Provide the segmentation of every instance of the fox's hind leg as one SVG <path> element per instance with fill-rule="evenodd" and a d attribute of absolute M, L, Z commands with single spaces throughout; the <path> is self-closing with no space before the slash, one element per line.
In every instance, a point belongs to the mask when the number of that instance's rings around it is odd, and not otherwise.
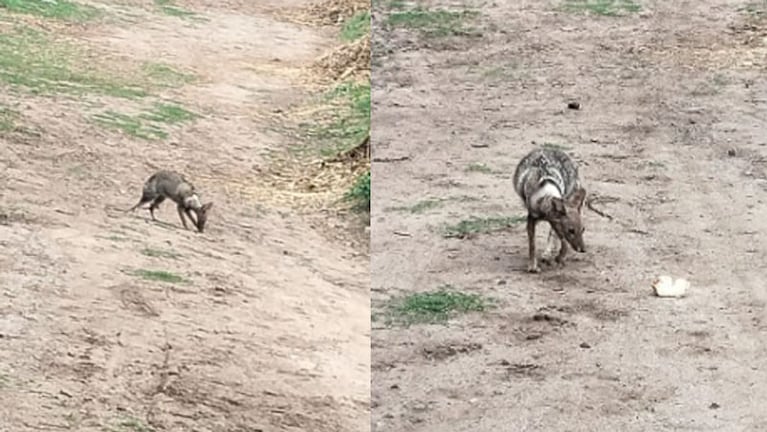
<path fill-rule="evenodd" d="M 158 208 L 160 204 L 165 201 L 166 198 L 163 196 L 159 196 L 155 198 L 154 199 L 154 200 L 149 208 L 152 220 L 155 221 L 157 220 L 154 214 L 154 211 Z"/>

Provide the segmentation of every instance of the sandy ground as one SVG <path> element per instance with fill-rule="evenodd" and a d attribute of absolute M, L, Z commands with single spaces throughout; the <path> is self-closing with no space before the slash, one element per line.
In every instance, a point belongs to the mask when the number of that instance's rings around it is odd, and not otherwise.
<path fill-rule="evenodd" d="M 268 114 L 308 96 L 294 81 L 298 71 L 338 43 L 337 30 L 302 27 L 274 17 L 278 7 L 301 6 L 301 2 L 260 2 L 259 7 L 231 2 L 180 2 L 205 19 L 184 24 L 176 17 L 151 12 L 152 2 L 124 1 L 114 10 L 130 18 L 67 28 L 67 34 L 100 60 L 109 59 L 115 67 L 159 60 L 197 75 L 200 81 L 162 94 L 204 115 L 191 124 L 173 128 L 169 139 L 150 143 L 96 126 L 86 118 L 94 106 L 120 108 L 121 100 L 31 96 L 25 92 L 0 91 L 0 103 L 19 109 L 22 126 L 39 131 L 39 135 L 12 134 L 0 139 L 0 399 L 0 431 L 66 430 L 87 431 L 359 431 L 369 428 L 369 286 L 367 257 L 345 243 L 331 242 L 315 226 L 313 215 L 248 197 L 271 195 L 258 176 L 266 151 L 282 149 L 291 142 L 267 124 Z M 118 212 L 137 202 L 144 179 L 157 167 L 182 170 L 215 206 L 204 235 L 182 230 L 174 205 L 165 203 L 157 215 L 163 223 L 150 223 L 144 210 L 131 215 Z M 134 275 L 140 269 L 169 271 L 186 279 L 185 283 L 150 282 Z M 163 256 L 148 256 L 147 251 L 166 251 Z"/>
<path fill-rule="evenodd" d="M 707 0 L 695 2 L 641 2 L 641 12 L 623 17 L 601 17 L 560 11 L 553 1 L 463 2 L 464 7 L 479 11 L 480 37 L 425 39 L 407 30 L 384 31 L 385 3 L 375 13 L 373 75 L 373 217 L 371 269 L 374 311 L 382 313 L 391 297 L 449 286 L 495 299 L 495 309 L 454 317 L 446 325 L 389 326 L 374 320 L 372 380 L 373 429 L 377 431 L 660 431 L 683 430 L 756 431 L 766 430 L 767 287 L 764 283 L 767 181 L 765 47 L 766 21 L 750 23 L 744 1 Z M 615 217 L 613 221 L 585 212 L 587 254 L 574 256 L 565 269 L 546 269 L 539 275 L 526 274 L 526 236 L 523 225 L 466 239 L 445 239 L 438 229 L 471 216 L 524 215 L 522 206 L 512 189 L 511 178 L 515 164 L 527 151 L 545 142 L 562 145 L 579 160 L 587 190 L 603 198 L 598 207 Z M 693 286 L 683 299 L 660 299 L 651 295 L 651 281 L 660 273 L 689 278 Z M 440 205 L 418 212 L 391 210 L 441 198 Z M 430 2 L 426 5 L 459 8 L 455 2 Z M 572 99 L 582 103 L 579 111 L 565 108 Z M 470 164 L 484 164 L 491 170 L 469 170 Z"/>

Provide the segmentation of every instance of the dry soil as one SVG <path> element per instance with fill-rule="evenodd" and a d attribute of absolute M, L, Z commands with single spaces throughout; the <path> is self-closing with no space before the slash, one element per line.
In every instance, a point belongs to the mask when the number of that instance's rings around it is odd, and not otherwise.
<path fill-rule="evenodd" d="M 640 1 L 641 10 L 612 17 L 562 9 L 560 1 L 423 2 L 423 8 L 478 11 L 465 35 L 427 38 L 414 29 L 391 28 L 385 24 L 399 2 L 374 4 L 373 101 L 373 218 L 371 262 L 374 313 L 385 316 L 391 299 L 446 286 L 495 300 L 495 308 L 454 317 L 445 323 L 404 327 L 373 319 L 372 420 L 374 431 L 660 431 L 683 430 L 758 431 L 766 430 L 767 326 L 765 267 L 767 176 L 767 93 L 764 5 L 757 2 L 707 0 L 670 2 Z M 528 150 L 545 143 L 563 147 L 578 159 L 587 190 L 601 198 L 594 206 L 613 216 L 613 221 L 585 211 L 587 254 L 573 256 L 564 269 L 547 268 L 540 274 L 526 274 L 526 235 L 522 224 L 461 239 L 442 237 L 442 227 L 475 217 L 525 215 L 510 181 L 515 164 Z M 661 273 L 690 279 L 692 286 L 685 299 L 659 299 L 651 293 L 651 281 Z M 580 101 L 580 111 L 566 108 L 569 101 Z"/>

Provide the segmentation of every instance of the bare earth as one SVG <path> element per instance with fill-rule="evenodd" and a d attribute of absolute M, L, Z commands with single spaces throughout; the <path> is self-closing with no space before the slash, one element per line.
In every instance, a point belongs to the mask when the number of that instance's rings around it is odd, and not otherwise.
<path fill-rule="evenodd" d="M 39 137 L 22 136 L 0 141 L 0 313 L 0 431 L 17 432 L 40 430 L 107 431 L 361 431 L 369 428 L 369 305 L 367 257 L 347 245 L 331 241 L 313 226 L 312 217 L 252 196 L 270 197 L 270 188 L 259 180 L 264 151 L 285 148 L 290 141 L 267 126 L 266 115 L 308 96 L 294 81 L 298 71 L 337 43 L 337 30 L 301 27 L 276 18 L 277 7 L 300 6 L 300 2 L 259 2 L 258 7 L 230 2 L 182 2 L 207 20 L 184 24 L 178 18 L 149 11 L 153 2 L 125 1 L 119 6 L 134 19 L 68 28 L 69 35 L 100 59 L 109 58 L 114 68 L 146 61 L 162 61 L 199 75 L 201 81 L 163 94 L 204 115 L 196 122 L 175 128 L 168 140 L 148 142 L 99 127 L 86 120 L 92 105 L 72 97 L 33 97 L 22 92 L 0 92 L 0 103 L 19 109 L 24 126 L 41 131 Z M 143 182 L 154 169 L 163 167 L 183 171 L 215 206 L 204 235 L 182 230 L 173 203 L 165 203 L 157 214 L 162 223 L 150 223 L 148 212 L 120 213 L 138 200 Z M 141 269 L 169 271 L 187 280 L 178 284 L 144 280 L 134 273 Z M 120 108 L 121 101 L 102 98 L 98 104 Z M 146 251 L 169 251 L 166 256 L 147 256 Z"/>
<path fill-rule="evenodd" d="M 496 299 L 495 309 L 457 316 L 444 325 L 387 326 L 383 320 L 373 319 L 372 422 L 375 431 L 645 431 L 688 430 L 767 431 L 767 358 L 766 211 L 767 185 L 767 101 L 765 20 L 748 27 L 744 1 L 707 0 L 695 2 L 641 2 L 641 12 L 618 17 L 604 17 L 560 11 L 554 1 L 464 2 L 466 8 L 480 11 L 477 25 L 483 37 L 425 39 L 402 28 L 385 35 L 381 24 L 388 11 L 374 11 L 373 105 L 374 188 L 371 268 L 374 312 L 383 313 L 389 298 L 446 286 Z M 587 254 L 572 256 L 565 269 L 545 268 L 539 276 L 524 273 L 527 255 L 524 225 L 460 240 L 442 238 L 439 228 L 471 217 L 525 215 L 510 183 L 514 165 L 536 143 L 559 143 L 579 159 L 587 190 L 603 198 L 594 205 L 614 217 L 613 221 L 585 211 Z M 660 299 L 651 295 L 651 281 L 661 273 L 690 279 L 692 286 L 685 299 Z M 442 198 L 437 206 L 418 213 L 391 209 Z M 488 165 L 490 173 L 466 170 L 475 163 Z M 430 7 L 456 7 L 455 3 L 431 1 Z M 565 108 L 572 99 L 582 103 L 579 111 Z"/>

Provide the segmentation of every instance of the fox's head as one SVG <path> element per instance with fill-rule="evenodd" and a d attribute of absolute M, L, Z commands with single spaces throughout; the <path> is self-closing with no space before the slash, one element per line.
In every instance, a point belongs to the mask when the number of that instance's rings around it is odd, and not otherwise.
<path fill-rule="evenodd" d="M 580 252 L 585 252 L 585 247 L 583 239 L 583 233 L 585 229 L 582 224 L 581 213 L 586 194 L 585 189 L 579 187 L 568 200 L 552 197 L 544 204 L 543 211 L 545 219 L 549 222 L 556 233 L 570 244 L 575 251 Z"/>
<path fill-rule="evenodd" d="M 195 211 L 197 218 L 197 226 L 198 232 L 203 233 L 204 229 L 208 217 L 209 211 L 213 205 L 213 202 L 208 202 L 197 209 L 193 211 Z"/>

